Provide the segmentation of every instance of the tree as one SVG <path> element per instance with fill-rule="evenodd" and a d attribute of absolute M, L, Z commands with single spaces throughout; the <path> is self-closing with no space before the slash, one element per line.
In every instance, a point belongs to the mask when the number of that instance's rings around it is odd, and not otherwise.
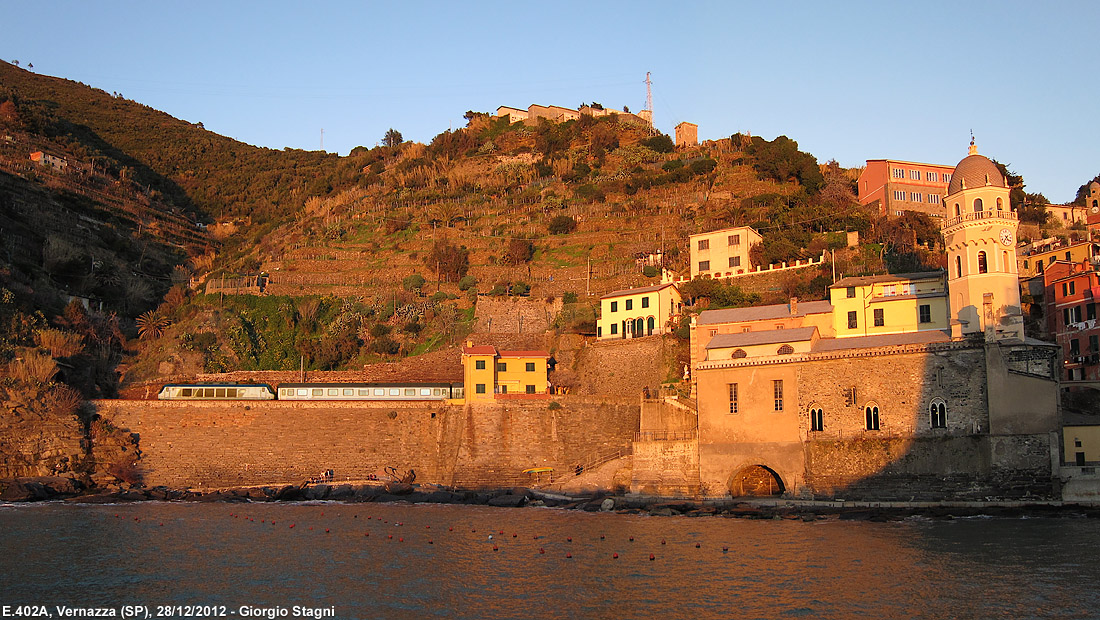
<path fill-rule="evenodd" d="M 675 145 L 671 138 L 666 133 L 643 140 L 642 145 L 659 153 L 672 153 L 675 149 Z"/>
<path fill-rule="evenodd" d="M 567 234 L 576 229 L 576 223 L 574 219 L 567 215 L 558 215 L 550 220 L 548 227 L 550 234 Z"/>
<path fill-rule="evenodd" d="M 464 246 L 455 246 L 445 239 L 434 242 L 431 252 L 424 259 L 426 266 L 436 271 L 437 278 L 447 282 L 458 281 L 466 275 L 469 268 L 469 250 Z"/>
<path fill-rule="evenodd" d="M 404 142 L 402 134 L 398 131 L 392 128 L 390 128 L 386 133 L 383 139 L 383 145 L 389 147 L 396 147 Z"/>
<path fill-rule="evenodd" d="M 523 263 L 530 262 L 534 255 L 535 248 L 532 242 L 526 239 L 511 239 L 508 244 L 507 250 L 505 255 L 506 261 L 510 264 L 517 265 Z"/>
<path fill-rule="evenodd" d="M 417 273 L 413 273 L 402 280 L 402 285 L 405 290 L 416 293 L 417 295 L 421 294 L 422 287 L 426 282 L 424 277 Z"/>

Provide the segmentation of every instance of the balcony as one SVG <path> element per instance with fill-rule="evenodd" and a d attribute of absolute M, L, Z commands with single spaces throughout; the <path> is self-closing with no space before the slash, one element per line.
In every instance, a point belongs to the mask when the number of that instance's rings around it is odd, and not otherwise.
<path fill-rule="evenodd" d="M 999 211 L 985 211 L 966 213 L 959 216 L 945 219 L 941 225 L 941 229 L 950 227 L 968 221 L 978 221 L 991 219 L 1012 220 L 1018 220 L 1018 216 L 1016 212 L 1012 211 L 1001 210 Z"/>

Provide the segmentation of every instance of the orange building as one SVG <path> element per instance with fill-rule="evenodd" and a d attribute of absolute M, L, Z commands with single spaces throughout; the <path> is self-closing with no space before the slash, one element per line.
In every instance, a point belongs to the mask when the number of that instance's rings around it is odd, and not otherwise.
<path fill-rule="evenodd" d="M 1100 380 L 1100 326 L 1097 322 L 1097 299 L 1100 295 L 1100 276 L 1087 260 L 1078 263 L 1058 260 L 1049 265 L 1043 273 L 1045 313 L 1049 332 L 1062 348 L 1063 380 Z"/>
<path fill-rule="evenodd" d="M 684 121 L 676 125 L 675 130 L 675 145 L 678 147 L 696 146 L 699 144 L 698 139 L 698 127 L 696 124 Z"/>
<path fill-rule="evenodd" d="M 955 168 L 950 166 L 883 159 L 867 160 L 866 165 L 858 180 L 858 199 L 862 206 L 878 201 L 881 215 L 897 216 L 906 211 L 918 211 L 941 219 L 947 214 L 942 201 Z"/>

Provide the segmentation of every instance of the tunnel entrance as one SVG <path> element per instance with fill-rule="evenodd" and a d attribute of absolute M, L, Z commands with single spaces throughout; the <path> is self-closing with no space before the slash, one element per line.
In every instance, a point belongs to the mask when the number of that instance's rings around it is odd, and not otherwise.
<path fill-rule="evenodd" d="M 781 495 L 785 489 L 782 480 L 778 474 L 769 468 L 759 465 L 754 465 L 745 468 L 735 474 L 730 485 L 730 492 L 733 497 L 743 496 L 764 497 Z"/>

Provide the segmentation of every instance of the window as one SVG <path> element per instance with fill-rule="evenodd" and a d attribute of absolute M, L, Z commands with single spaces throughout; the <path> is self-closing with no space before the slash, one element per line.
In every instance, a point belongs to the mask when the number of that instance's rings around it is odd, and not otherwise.
<path fill-rule="evenodd" d="M 389 391 L 389 396 L 399 396 L 400 394 L 400 389 L 398 388 L 390 388 Z"/>
<path fill-rule="evenodd" d="M 1071 252 L 1067 251 L 1065 254 L 1065 260 L 1069 261 L 1073 260 L 1071 258 Z"/>
<path fill-rule="evenodd" d="M 810 432 L 816 432 L 823 431 L 823 410 L 820 408 L 812 408 L 810 411 Z"/>
<path fill-rule="evenodd" d="M 927 198 L 929 204 L 940 204 L 941 200 L 940 196 L 936 194 L 928 194 Z"/>
<path fill-rule="evenodd" d="M 641 298 L 641 308 L 649 308 L 650 305 L 648 296 Z"/>
<path fill-rule="evenodd" d="M 1092 320 L 1097 318 L 1096 313 L 1096 303 L 1090 303 L 1086 305 L 1086 320 Z"/>
<path fill-rule="evenodd" d="M 613 312 L 617 312 L 618 310 L 618 302 L 616 301 L 612 301 L 610 307 L 610 311 Z"/>
<path fill-rule="evenodd" d="M 525 364 L 525 368 L 526 372 L 534 372 L 535 370 L 535 363 L 533 362 L 528 362 Z"/>
<path fill-rule="evenodd" d="M 610 326 L 610 333 L 615 336 L 618 332 L 618 324 L 613 322 Z"/>
<path fill-rule="evenodd" d="M 385 394 L 385 389 L 381 388 L 378 388 L 374 389 L 374 395 L 377 396 L 384 396 Z"/>
<path fill-rule="evenodd" d="M 698 264 L 698 271 L 710 271 L 710 261 L 708 260 L 706 261 L 700 261 Z"/>
<path fill-rule="evenodd" d="M 857 311 L 849 311 L 847 314 L 847 319 L 848 329 L 858 329 Z"/>
<path fill-rule="evenodd" d="M 1063 325 L 1068 326 L 1071 322 L 1071 317 L 1069 308 L 1063 308 Z"/>
<path fill-rule="evenodd" d="M 328 395 L 331 396 L 335 396 L 339 394 L 339 389 L 337 388 L 329 388 L 328 391 Z"/>
<path fill-rule="evenodd" d="M 897 285 L 891 285 L 884 285 L 883 290 L 883 295 L 888 297 L 897 295 Z"/>
<path fill-rule="evenodd" d="M 1062 296 L 1066 298 L 1069 294 L 1068 287 L 1068 283 L 1063 282 L 1062 285 Z"/>
<path fill-rule="evenodd" d="M 894 199 L 897 200 L 904 201 L 906 198 L 906 192 L 902 190 L 894 190 Z"/>
<path fill-rule="evenodd" d="M 923 304 L 918 306 L 919 323 L 930 323 L 931 319 L 930 304 Z"/>
<path fill-rule="evenodd" d="M 486 392 L 486 384 L 480 383 L 475 385 L 475 393 L 478 394 L 485 394 Z"/>
<path fill-rule="evenodd" d="M 846 298 L 853 298 L 856 296 L 855 293 L 855 287 L 847 287 L 846 290 Z"/>
<path fill-rule="evenodd" d="M 981 198 L 976 198 L 974 201 L 974 212 L 979 213 L 983 211 L 983 202 Z"/>
<path fill-rule="evenodd" d="M 997 198 L 996 203 L 996 209 L 999 211 L 1003 209 L 1003 202 L 1001 198 Z M 1065 220 L 1065 215 L 1063 212 L 1063 217 Z"/>
<path fill-rule="evenodd" d="M 910 170 L 910 179 L 916 180 L 920 180 L 921 178 L 921 174 L 919 170 Z"/>
<path fill-rule="evenodd" d="M 475 363 L 475 369 L 478 370 L 485 370 L 486 368 L 486 361 L 484 360 L 476 360 Z"/>
<path fill-rule="evenodd" d="M 904 170 L 899 168 L 892 168 L 892 174 L 893 178 L 900 179 L 904 179 L 905 175 Z"/>
<path fill-rule="evenodd" d="M 1089 335 L 1089 349 L 1090 353 L 1096 353 L 1100 352 L 1100 336 L 1096 335 Z"/>
<path fill-rule="evenodd" d="M 629 311 L 633 309 L 633 300 L 629 299 L 628 299 L 626 300 L 625 301 L 625 311 Z"/>
<path fill-rule="evenodd" d="M 729 257 L 729 267 L 739 267 L 741 264 L 741 256 L 735 256 L 733 257 Z"/>
<path fill-rule="evenodd" d="M 783 411 L 783 380 L 773 380 L 774 411 Z"/>
<path fill-rule="evenodd" d="M 792 346 L 788 344 L 783 344 L 777 351 L 777 355 L 790 355 L 794 353 L 794 350 Z"/>
<path fill-rule="evenodd" d="M 930 417 L 930 428 L 946 428 L 946 405 L 943 400 L 938 398 L 933 400 L 929 407 Z"/>
<path fill-rule="evenodd" d="M 528 394 L 535 394 L 536 392 L 536 386 L 534 385 L 529 384 L 525 386 L 525 393 Z"/>
<path fill-rule="evenodd" d="M 884 309 L 880 308 L 874 310 L 874 326 L 879 327 L 884 326 Z"/>
<path fill-rule="evenodd" d="M 919 203 L 923 202 L 922 198 L 922 194 L 919 192 L 910 192 L 910 200 Z"/>
<path fill-rule="evenodd" d="M 346 388 L 345 387 L 342 391 L 342 395 L 345 396 L 354 396 L 355 394 L 354 389 Z"/>
<path fill-rule="evenodd" d="M 1080 342 L 1078 338 L 1073 338 L 1069 340 L 1070 346 L 1070 356 L 1080 356 Z"/>
<path fill-rule="evenodd" d="M 506 372 L 507 370 L 507 366 L 506 362 L 498 362 L 496 365 L 496 370 L 499 372 Z"/>
<path fill-rule="evenodd" d="M 738 393 L 738 384 L 732 383 L 728 384 L 729 406 L 729 414 L 735 414 L 739 412 Z"/>
<path fill-rule="evenodd" d="M 740 234 L 728 235 L 728 246 L 736 246 L 740 245 Z"/>
<path fill-rule="evenodd" d="M 961 216 L 961 209 L 960 205 L 957 203 L 954 205 L 955 209 L 955 214 L 956 218 Z"/>
<path fill-rule="evenodd" d="M 404 391 L 404 396 L 416 396 L 417 392 L 416 388 L 405 388 Z"/>
<path fill-rule="evenodd" d="M 731 358 L 736 359 L 747 358 L 747 352 L 742 349 L 736 349 L 732 354 Z"/>
<path fill-rule="evenodd" d="M 709 241 L 708 239 L 698 240 L 698 250 L 708 250 L 709 248 Z"/>
<path fill-rule="evenodd" d="M 943 173 L 942 176 L 942 182 L 946 184 L 950 182 L 951 174 L 947 173 Z"/>
<path fill-rule="evenodd" d="M 358 392 L 357 396 L 365 397 L 369 396 L 369 389 L 358 389 L 357 392 Z"/>
<path fill-rule="evenodd" d="M 979 251 L 977 255 L 978 271 L 979 274 L 987 273 L 987 266 L 986 253 L 983 251 Z"/>
<path fill-rule="evenodd" d="M 508 392 L 508 386 L 506 385 L 500 385 L 499 388 L 499 393 L 503 394 L 507 394 Z"/>
<path fill-rule="evenodd" d="M 867 406 L 865 409 L 865 414 L 866 430 L 872 430 L 876 431 L 879 430 L 879 408 L 876 406 Z"/>
<path fill-rule="evenodd" d="M 956 256 L 956 277 L 962 277 L 963 273 L 962 267 L 961 256 Z"/>
<path fill-rule="evenodd" d="M 939 182 L 939 174 L 936 172 L 926 172 L 926 180 L 930 182 Z"/>
<path fill-rule="evenodd" d="M 1076 282 L 1073 281 L 1069 282 L 1069 294 L 1074 296 L 1075 292 L 1075 283 Z"/>

